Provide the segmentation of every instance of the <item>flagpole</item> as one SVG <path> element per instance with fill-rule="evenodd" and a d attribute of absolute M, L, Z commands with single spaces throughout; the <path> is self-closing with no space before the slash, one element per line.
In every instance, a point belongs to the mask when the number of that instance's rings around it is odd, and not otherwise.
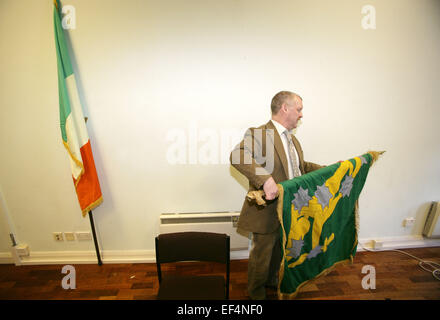
<path fill-rule="evenodd" d="M 54 11 L 54 24 L 58 71 L 58 82 L 60 125 L 63 144 L 66 148 L 68 152 L 72 166 L 72 175 L 78 199 L 83 215 L 88 211 L 83 208 L 94 208 L 102 202 L 102 196 L 95 166 L 86 124 L 87 117 L 84 118 L 84 123 L 81 122 L 83 114 L 72 66 L 70 60 L 66 42 L 61 21 L 60 0 L 53 0 L 55 6 Z M 96 233 L 93 218 L 92 210 L 88 210 L 95 248 L 100 267 L 102 263 Z M 65 125 L 70 122 L 72 125 Z"/>
<path fill-rule="evenodd" d="M 88 214 L 89 214 L 89 217 L 92 231 L 94 242 L 96 252 L 98 261 L 98 265 L 101 266 L 102 264 L 99 248 L 97 240 L 96 234 L 93 217 L 91 209 Z"/>

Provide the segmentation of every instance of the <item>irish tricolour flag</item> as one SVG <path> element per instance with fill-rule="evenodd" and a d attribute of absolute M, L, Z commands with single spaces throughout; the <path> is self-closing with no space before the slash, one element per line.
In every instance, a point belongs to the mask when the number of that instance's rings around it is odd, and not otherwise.
<path fill-rule="evenodd" d="M 67 150 L 70 161 L 73 179 L 81 209 L 84 217 L 91 210 L 98 206 L 102 201 L 102 196 L 85 121 L 77 90 L 76 82 L 68 52 L 64 35 L 64 31 L 61 25 L 61 20 L 59 10 L 59 0 L 54 0 L 54 19 L 55 41 L 57 57 L 58 73 L 59 102 L 60 122 L 63 143 Z"/>

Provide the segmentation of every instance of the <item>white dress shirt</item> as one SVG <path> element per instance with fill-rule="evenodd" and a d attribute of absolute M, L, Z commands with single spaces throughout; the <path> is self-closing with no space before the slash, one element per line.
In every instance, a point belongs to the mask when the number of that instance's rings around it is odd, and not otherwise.
<path fill-rule="evenodd" d="M 288 167 L 289 179 L 293 179 L 294 175 L 292 165 L 293 161 L 289 161 L 290 157 L 289 155 L 290 155 L 288 148 L 288 142 L 287 138 L 283 132 L 287 130 L 284 126 L 272 118 L 271 120 L 275 127 L 281 139 L 288 162 Z M 296 163 L 300 164 L 299 163 L 299 159 L 296 148 L 293 149 L 295 149 Z M 301 176 L 301 173 L 299 169 L 298 167 L 298 171 Z M 292 134 L 292 130 L 288 132 L 290 133 L 288 134 Z"/>

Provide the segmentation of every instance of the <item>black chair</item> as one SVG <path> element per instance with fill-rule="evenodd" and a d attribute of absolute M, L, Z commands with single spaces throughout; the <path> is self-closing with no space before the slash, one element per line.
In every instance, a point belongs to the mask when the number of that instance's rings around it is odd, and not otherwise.
<path fill-rule="evenodd" d="M 227 234 L 222 234 L 206 232 L 180 232 L 176 233 L 161 234 L 155 238 L 156 255 L 156 259 L 158 278 L 160 286 L 158 292 L 157 299 L 162 300 L 220 300 L 229 299 L 230 252 L 230 238 Z M 185 261 L 194 261 L 215 262 L 224 263 L 226 267 L 225 277 L 217 275 L 185 275 L 174 272 L 168 272 L 162 275 L 161 264 L 165 263 L 182 262 Z"/>

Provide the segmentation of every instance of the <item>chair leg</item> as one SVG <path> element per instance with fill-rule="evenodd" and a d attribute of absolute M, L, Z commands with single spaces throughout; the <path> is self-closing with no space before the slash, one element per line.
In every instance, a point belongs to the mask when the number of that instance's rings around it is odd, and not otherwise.
<path fill-rule="evenodd" d="M 161 274 L 161 270 L 160 261 L 158 254 L 158 239 L 156 236 L 155 241 L 156 258 L 156 260 L 157 272 L 159 284 L 161 283 L 161 278 L 162 278 Z"/>

